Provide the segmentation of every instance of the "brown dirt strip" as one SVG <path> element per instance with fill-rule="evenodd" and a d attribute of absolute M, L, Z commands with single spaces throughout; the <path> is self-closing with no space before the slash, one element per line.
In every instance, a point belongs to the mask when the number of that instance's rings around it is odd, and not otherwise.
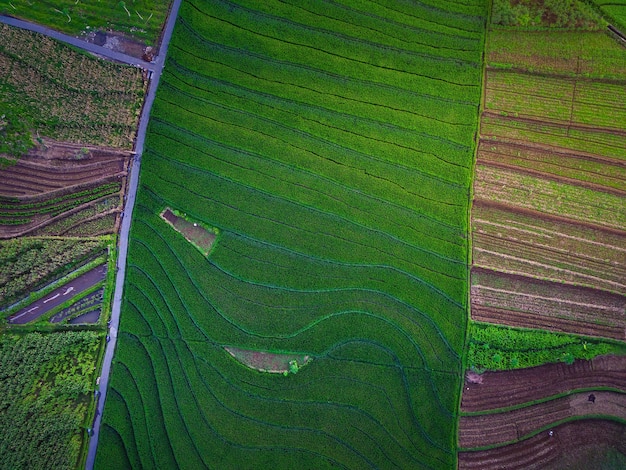
<path fill-rule="evenodd" d="M 560 466 L 558 462 L 569 461 L 569 457 L 573 457 L 576 461 L 581 461 L 581 452 L 591 447 L 596 448 L 604 446 L 609 446 L 615 448 L 622 453 L 626 453 L 626 425 L 608 420 L 586 419 L 562 424 L 553 428 L 552 436 L 547 432 L 543 432 L 521 442 L 489 450 L 470 452 L 458 452 L 459 470 L 477 470 L 492 469 L 525 470 L 555 468 L 569 468 Z"/>
<path fill-rule="evenodd" d="M 459 447 L 464 448 L 470 448 L 493 445 L 520 439 L 538 429 L 549 426 L 553 423 L 571 417 L 601 415 L 615 416 L 626 421 L 626 394 L 606 391 L 594 391 L 595 402 L 589 401 L 590 392 L 578 393 L 522 408 L 501 413 L 484 415 L 461 416 L 459 426 Z"/>
<path fill-rule="evenodd" d="M 472 304 L 471 309 L 471 316 L 472 320 L 521 328 L 528 328 L 548 330 L 594 337 L 608 338 L 625 341 L 626 339 L 626 330 L 622 327 L 598 324 L 593 321 L 573 320 L 543 315 L 491 307 L 486 307 Z"/>
<path fill-rule="evenodd" d="M 616 326 L 597 324 L 592 321 L 572 320 L 565 318 L 548 317 L 543 315 L 496 308 L 477 306 L 472 305 L 471 318 L 475 321 L 504 325 L 512 327 L 537 329 L 581 335 L 584 336 L 622 340 L 626 340 L 626 333 L 624 329 Z"/>
<path fill-rule="evenodd" d="M 536 77 L 540 77 L 552 79 L 575 80 L 581 82 L 603 83 L 617 85 L 624 85 L 625 81 L 622 79 L 595 77 L 586 77 L 583 75 L 572 76 L 572 75 L 561 74 L 554 72 L 528 71 L 528 69 L 516 67 L 502 68 L 489 65 L 490 62 L 499 62 L 490 58 L 486 67 L 487 73 L 508 73 L 526 75 Z M 569 67 L 572 65 L 572 60 L 563 58 L 562 62 Z M 497 52 L 491 51 L 489 55 L 497 55 Z"/>
<path fill-rule="evenodd" d="M 626 391 L 626 356 L 600 356 L 590 361 L 577 360 L 571 366 L 564 363 L 548 364 L 536 367 L 509 371 L 487 372 L 481 375 L 482 379 L 482 384 L 465 383 L 461 401 L 461 412 L 478 412 L 519 405 L 541 398 L 553 396 L 573 390 L 583 388 L 595 389 L 600 388 L 613 388 Z"/>
<path fill-rule="evenodd" d="M 529 141 L 519 142 L 505 142 L 497 140 L 493 140 L 488 138 L 481 138 L 479 144 L 479 148 L 489 146 L 495 146 L 499 149 L 507 149 L 510 154 L 516 153 L 518 151 L 526 153 L 535 153 L 539 155 L 548 153 L 552 155 L 558 156 L 564 159 L 577 159 L 617 166 L 626 167 L 626 160 L 618 160 L 613 158 L 581 151 L 572 152 L 565 149 L 552 147 Z"/>

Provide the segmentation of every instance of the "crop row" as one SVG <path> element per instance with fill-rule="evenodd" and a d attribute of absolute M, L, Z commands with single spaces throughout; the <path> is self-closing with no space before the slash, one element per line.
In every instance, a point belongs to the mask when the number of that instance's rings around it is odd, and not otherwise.
<path fill-rule="evenodd" d="M 623 459 L 621 456 L 624 451 L 623 440 L 624 425 L 618 422 L 598 419 L 586 419 L 582 420 L 572 420 L 554 427 L 551 431 L 559 438 L 555 439 L 547 432 L 543 432 L 522 441 L 512 444 L 487 450 L 459 453 L 459 470 L 484 469 L 488 464 L 511 470 L 526 470 L 532 468 L 568 468 L 579 463 L 583 459 L 588 459 L 590 455 L 609 462 L 616 462 L 618 466 Z M 604 453 L 594 453 L 606 447 L 614 449 Z"/>
<path fill-rule="evenodd" d="M 116 65 L 79 53 L 64 45 L 44 36 L 0 24 L 0 82 L 3 86 L 5 102 L 18 111 L 28 128 L 34 128 L 49 137 L 80 142 L 102 143 L 107 145 L 130 148 L 144 90 L 142 72 L 139 68 Z M 30 48 L 33 43 L 38 44 L 39 48 Z"/>
<path fill-rule="evenodd" d="M 77 227 L 91 221 L 96 221 L 103 218 L 112 211 L 119 210 L 121 202 L 120 198 L 115 196 L 102 200 L 86 208 L 54 222 L 43 227 L 35 232 L 37 236 L 46 235 L 66 235 Z M 108 222 L 97 222 L 98 230 L 90 231 L 83 227 L 81 231 L 82 235 L 97 235 L 105 232 L 102 231 L 112 232 L 114 227 L 115 216 L 112 221 L 109 217 Z"/>
<path fill-rule="evenodd" d="M 369 264 L 391 266 L 418 275 L 426 292 L 446 300 L 446 304 L 451 306 L 464 304 L 463 294 L 465 289 L 458 280 L 466 278 L 462 260 L 443 256 L 423 246 L 408 243 L 373 227 L 368 227 L 323 210 L 306 206 L 242 184 L 238 184 L 213 174 L 201 174 L 178 167 L 178 173 L 171 179 L 162 172 L 154 173 L 146 166 L 143 177 L 150 180 L 151 186 L 170 207 L 176 207 L 174 203 L 183 193 L 192 202 L 184 210 L 195 218 L 208 224 L 241 233 L 246 232 L 245 226 L 254 222 L 246 231 L 259 240 L 271 240 L 292 250 L 307 253 L 315 257 L 357 264 L 368 258 Z M 206 206 L 211 207 L 213 212 L 212 220 L 203 219 L 201 209 Z M 184 177 L 185 185 L 172 180 Z M 213 189 L 209 195 L 204 190 L 207 185 Z"/>
<path fill-rule="evenodd" d="M 14 165 L 2 169 L 2 175 L 15 193 L 10 195 L 19 196 L 25 194 L 32 195 L 47 191 L 90 182 L 119 174 L 123 171 L 123 160 L 117 159 L 95 164 L 82 164 L 78 161 L 72 161 L 72 165 L 54 166 L 48 166 L 40 165 L 22 158 Z M 7 189 L 4 184 L 2 193 L 7 194 Z"/>
<path fill-rule="evenodd" d="M 310 168 L 302 168 L 281 160 L 272 160 L 271 153 L 267 156 L 241 150 L 173 128 L 154 124 L 156 117 L 153 121 L 153 138 L 155 166 L 174 165 L 186 173 L 208 173 L 202 166 L 219 169 L 234 182 L 242 180 L 265 192 L 269 189 L 289 200 L 301 202 L 311 207 L 321 208 L 365 226 L 384 228 L 386 232 L 400 239 L 413 242 L 451 259 L 462 257 L 464 250 L 461 231 L 451 224 L 440 221 L 431 214 L 433 210 L 429 208 L 430 195 L 418 196 L 422 189 L 412 187 L 419 176 L 389 165 L 381 165 L 377 173 L 390 175 L 393 170 L 394 181 L 371 174 L 373 169 L 364 174 L 356 167 L 310 158 Z M 426 184 L 447 192 L 449 196 L 439 196 L 439 192 L 433 193 L 434 197 L 450 198 L 447 203 L 438 204 L 437 198 L 431 201 L 437 211 L 457 212 L 463 192 L 459 189 L 420 178 Z M 175 161 L 167 157 L 176 148 L 185 148 L 184 156 Z M 372 189 L 366 194 L 368 184 Z M 447 211 L 441 207 L 451 206 Z M 375 191 L 374 184 L 380 188 Z"/>
<path fill-rule="evenodd" d="M 176 285 L 182 299 L 194 299 L 201 304 L 209 300 L 223 306 L 225 316 L 245 331 L 265 336 L 276 336 L 286 340 L 300 332 L 305 333 L 321 319 L 345 327 L 350 318 L 357 317 L 361 314 L 373 325 L 385 321 L 382 312 L 390 312 L 386 315 L 397 319 L 389 328 L 413 330 L 417 328 L 422 333 L 409 335 L 421 343 L 422 354 L 430 357 L 429 363 L 453 361 L 460 346 L 459 342 L 449 343 L 438 330 L 436 324 L 417 308 L 401 299 L 408 296 L 411 300 L 419 298 L 420 287 L 414 282 L 408 282 L 399 275 L 397 281 L 399 298 L 376 290 L 376 281 L 371 286 L 356 283 L 370 271 L 369 277 L 376 280 L 376 269 L 348 266 L 341 270 L 341 264 L 296 260 L 314 270 L 302 281 L 305 285 L 296 282 L 298 271 L 289 279 L 277 274 L 271 285 L 268 278 L 259 277 L 258 267 L 274 264 L 279 269 L 287 254 L 274 249 L 257 262 L 252 258 L 245 258 L 245 265 L 250 267 L 237 274 L 243 278 L 234 276 L 217 263 L 219 259 L 211 263 L 215 269 L 201 277 L 182 272 L 176 277 L 188 278 L 184 286 Z M 169 272 L 173 275 L 173 268 L 169 263 L 180 258 L 165 256 L 168 243 L 155 237 L 155 229 L 141 222 L 141 239 L 146 241 L 136 248 L 140 260 L 144 258 L 143 269 L 154 279 L 165 275 L 163 266 L 170 266 Z M 227 245 L 236 244 L 240 250 L 246 245 L 222 238 L 212 254 L 212 259 Z M 208 327 L 209 319 L 200 317 L 197 321 L 200 327 Z M 458 342 L 462 337 L 461 331 L 451 329 L 451 334 Z M 155 257 L 154 252 L 159 252 L 159 264 L 146 263 Z M 177 238 L 181 250 L 186 248 L 187 244 Z M 329 338 L 315 338 L 325 346 Z M 160 247 L 147 251 L 149 246 L 158 242 Z M 446 348 L 441 351 L 437 345 L 441 340 Z M 280 307 L 270 308 L 272 298 Z M 232 253 L 225 253 L 224 259 L 233 258 Z M 174 334 L 174 326 L 168 326 L 169 334 Z M 317 285 L 311 286 L 314 276 L 318 279 Z M 189 306 L 179 304 L 175 297 L 176 304 L 189 310 Z M 252 247 L 259 253 L 260 248 L 257 244 Z M 249 256 L 254 256 L 254 251 L 249 248 Z M 188 255 L 191 263 L 195 257 L 195 252 L 193 256 Z M 454 328 L 455 322 L 449 321 L 450 326 Z M 199 297 L 197 291 L 207 294 Z M 412 291 L 417 291 L 418 295 L 412 295 Z M 247 275 L 256 277 L 248 280 Z M 179 256 L 185 256 L 184 250 Z"/>
<path fill-rule="evenodd" d="M 481 124 L 481 135 L 496 140 L 510 140 L 519 141 L 546 146 L 559 147 L 564 150 L 574 152 L 589 153 L 619 160 L 624 160 L 626 146 L 622 135 L 596 129 L 584 128 L 578 128 L 552 123 L 506 119 L 489 115 L 484 115 Z"/>
<path fill-rule="evenodd" d="M 490 71 L 487 76 L 486 99 L 486 108 L 511 115 L 551 121 L 586 124 L 596 127 L 623 128 L 626 117 L 626 109 L 621 103 L 620 98 L 624 98 L 623 84 L 617 84 L 547 77 L 496 71 Z"/>
<path fill-rule="evenodd" d="M 514 166 L 529 171 L 538 171 L 544 174 L 573 179 L 586 183 L 603 186 L 621 191 L 626 186 L 626 168 L 617 161 L 604 161 L 587 156 L 545 148 L 539 148 L 532 146 L 512 145 L 497 141 L 492 141 L 485 139 L 481 139 L 477 157 L 479 163 Z"/>
<path fill-rule="evenodd" d="M 589 286 L 616 292 L 623 292 L 626 287 L 623 282 L 626 267 L 623 262 L 624 236 L 572 223 L 543 218 L 517 211 L 513 207 L 505 208 L 491 207 L 480 203 L 474 205 L 473 217 L 474 229 L 474 254 L 475 264 L 500 271 L 516 272 L 529 276 Z"/>
<path fill-rule="evenodd" d="M 488 66 L 522 69 L 532 73 L 566 75 L 574 77 L 581 76 L 588 78 L 606 78 L 622 80 L 626 71 L 626 58 L 623 50 L 609 35 L 601 32 L 563 31 L 549 31 L 523 35 L 516 31 L 494 30 L 489 36 L 487 59 Z"/>
<path fill-rule="evenodd" d="M 10 198 L 0 197 L 0 208 L 7 212 L 0 212 L 1 216 L 20 215 L 34 215 L 38 213 L 46 213 L 62 204 L 65 204 L 72 201 L 76 201 L 78 205 L 83 202 L 96 199 L 105 195 L 112 194 L 119 191 L 121 186 L 119 182 L 109 182 L 77 192 L 69 192 L 56 197 L 40 200 L 14 198 Z M 25 202 L 29 200 L 34 202 Z"/>
<path fill-rule="evenodd" d="M 514 322 L 516 326 L 524 326 L 524 318 L 531 324 L 544 323 L 546 328 L 574 333 L 587 334 L 591 330 L 595 330 L 594 335 L 604 332 L 617 339 L 623 339 L 626 325 L 623 313 L 626 304 L 623 297 L 601 291 L 536 280 L 520 276 L 515 276 L 478 269 L 472 271 L 472 317 L 479 320 L 484 320 L 492 313 L 497 316 L 492 322 L 510 324 Z"/>
<path fill-rule="evenodd" d="M 320 65 L 326 68 L 342 67 L 344 75 L 375 75 L 395 81 L 400 77 L 419 88 L 440 86 L 439 95 L 454 96 L 464 89 L 476 90 L 476 84 L 479 80 L 480 69 L 477 62 L 467 62 L 431 54 L 411 53 L 403 49 L 384 47 L 374 43 L 339 35 L 333 32 L 327 33 L 317 28 L 308 27 L 292 22 L 285 24 L 286 20 L 278 21 L 270 16 L 244 10 L 221 7 L 216 3 L 199 5 L 190 3 L 184 18 L 193 24 L 196 31 L 218 43 L 232 43 L 235 36 L 238 47 L 254 52 L 259 52 L 293 62 L 305 62 L 312 65 Z M 350 65 L 350 70 L 345 69 L 346 65 Z"/>
<path fill-rule="evenodd" d="M 494 201 L 507 204 L 512 203 L 519 207 L 535 210 L 543 213 L 566 217 L 573 220 L 586 222 L 622 230 L 626 229 L 626 214 L 623 196 L 596 191 L 576 185 L 547 180 L 511 170 L 477 164 L 475 180 L 475 192 L 481 199 Z"/>

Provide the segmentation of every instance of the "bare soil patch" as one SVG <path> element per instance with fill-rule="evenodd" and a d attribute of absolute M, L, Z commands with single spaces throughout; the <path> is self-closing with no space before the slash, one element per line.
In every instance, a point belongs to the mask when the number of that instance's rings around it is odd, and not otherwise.
<path fill-rule="evenodd" d="M 294 360 L 298 368 L 306 364 L 311 360 L 311 356 L 300 354 L 291 354 L 273 353 L 261 351 L 248 350 L 226 346 L 223 348 L 236 359 L 248 367 L 262 372 L 279 373 L 289 372 Z"/>
<path fill-rule="evenodd" d="M 170 208 L 167 208 L 161 213 L 161 217 L 173 227 L 177 231 L 183 235 L 186 239 L 200 250 L 205 256 L 209 254 L 216 238 L 216 234 L 201 224 L 202 223 L 188 221 L 183 217 L 179 216 L 173 212 Z"/>
<path fill-rule="evenodd" d="M 143 43 L 133 39 L 119 32 L 98 30 L 89 32 L 84 38 L 86 42 L 95 44 L 104 47 L 113 51 L 121 53 L 150 62 L 158 54 L 156 49 Z"/>

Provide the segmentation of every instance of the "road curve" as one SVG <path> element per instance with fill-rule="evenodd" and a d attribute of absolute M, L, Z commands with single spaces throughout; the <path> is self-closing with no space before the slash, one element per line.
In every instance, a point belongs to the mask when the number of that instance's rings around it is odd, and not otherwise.
<path fill-rule="evenodd" d="M 91 470 L 94 466 L 102 415 L 107 394 L 110 370 L 117 339 L 125 274 L 126 263 L 131 217 L 134 205 L 138 185 L 140 164 L 148 122 L 149 116 L 165 61 L 169 43 L 178 13 L 181 0 L 173 0 L 171 8 L 166 24 L 158 56 L 153 64 L 151 80 L 140 118 L 135 147 L 136 155 L 130 173 L 126 204 L 124 210 L 125 216 L 122 221 L 119 238 L 119 244 L 115 290 L 112 306 L 111 320 L 109 334 L 110 339 L 106 345 L 99 385 L 101 393 L 97 403 L 95 418 L 93 424 L 93 433 L 90 439 L 86 465 L 86 470 Z"/>
<path fill-rule="evenodd" d="M 158 62 L 147 62 L 140 59 L 99 46 L 95 44 L 89 43 L 82 39 L 64 34 L 47 27 L 8 16 L 0 15 L 0 22 L 12 26 L 42 34 L 52 38 L 106 58 L 130 65 L 132 65 L 152 71 L 156 70 L 158 66 Z M 163 56 L 160 53 L 159 57 Z"/>

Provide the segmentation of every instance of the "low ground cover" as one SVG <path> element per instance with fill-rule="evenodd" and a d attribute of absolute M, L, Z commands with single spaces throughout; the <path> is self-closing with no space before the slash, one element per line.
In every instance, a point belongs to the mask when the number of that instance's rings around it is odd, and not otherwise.
<path fill-rule="evenodd" d="M 506 370 L 532 367 L 544 364 L 561 361 L 572 364 L 576 359 L 591 359 L 596 356 L 604 354 L 626 354 L 626 347 L 618 342 L 611 342 L 565 334 L 557 334 L 547 331 L 511 328 L 503 326 L 471 322 L 469 330 L 469 347 L 467 359 L 469 368 L 480 370 Z"/>
<path fill-rule="evenodd" d="M 46 25 L 63 32 L 74 35 L 85 35 L 91 31 L 100 30 L 111 30 L 124 33 L 154 46 L 157 42 L 171 2 L 167 1 L 143 0 L 136 0 L 125 2 L 90 0 L 83 0 L 79 2 L 71 0 L 29 2 L 25 0 L 13 0 L 0 7 L 0 14 L 9 15 Z"/>

